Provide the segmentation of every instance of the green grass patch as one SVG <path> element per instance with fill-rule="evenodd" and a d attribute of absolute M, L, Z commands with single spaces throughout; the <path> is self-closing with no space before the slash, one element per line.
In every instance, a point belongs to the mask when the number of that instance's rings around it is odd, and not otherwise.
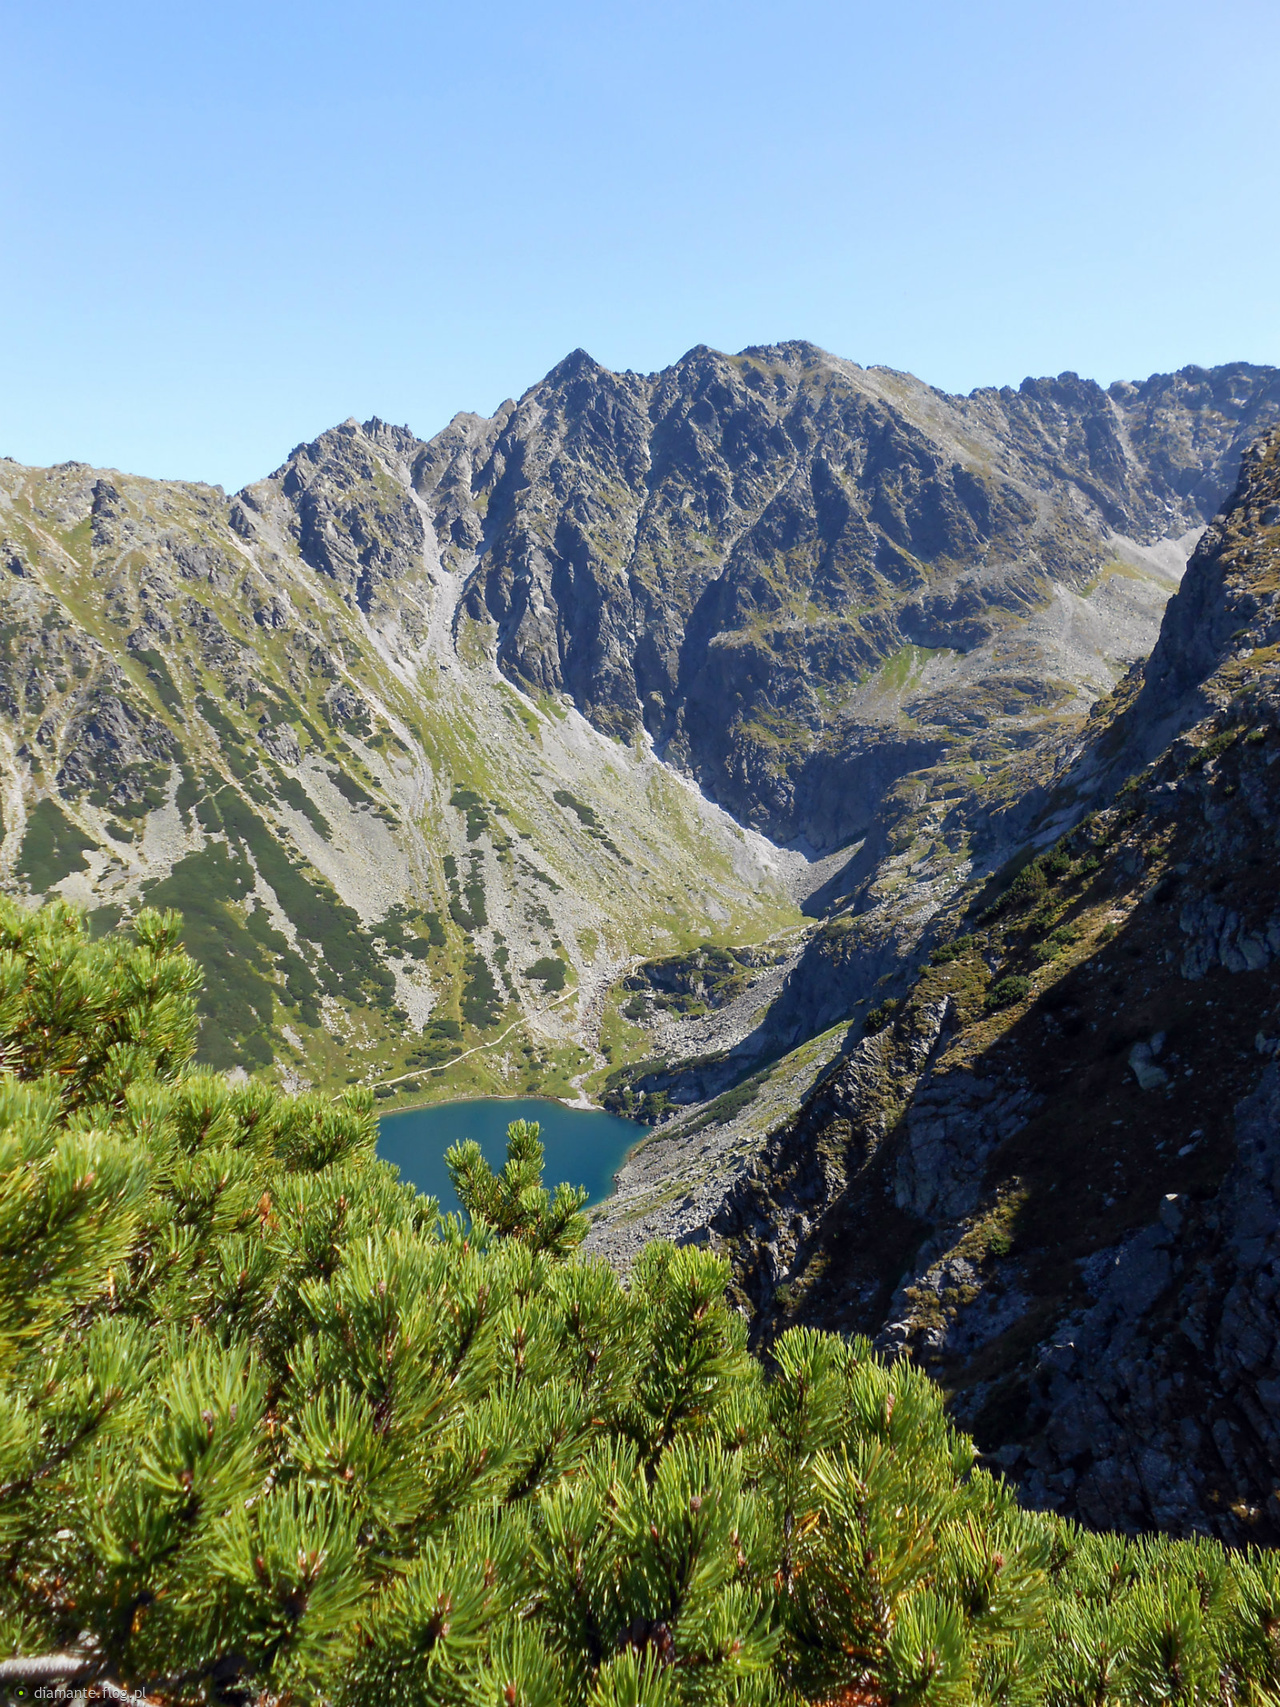
<path fill-rule="evenodd" d="M 145 666 L 147 680 L 166 710 L 176 719 L 182 719 L 184 704 L 163 656 L 155 649 L 145 649 L 133 654 Z"/>
<path fill-rule="evenodd" d="M 1032 985 L 1029 978 L 1020 974 L 1010 974 L 998 980 L 992 985 L 985 998 L 985 1007 L 989 1012 L 1015 1005 L 1026 997 Z"/>
<path fill-rule="evenodd" d="M 450 799 L 450 805 L 465 812 L 467 825 L 466 836 L 469 843 L 477 841 L 490 827 L 490 820 L 482 798 L 472 789 L 461 787 L 454 789 Z"/>
<path fill-rule="evenodd" d="M 864 1034 L 874 1035 L 884 1030 L 889 1024 L 901 1004 L 899 998 L 887 998 L 877 1007 L 869 1011 L 864 1020 Z"/>
<path fill-rule="evenodd" d="M 342 768 L 328 772 L 330 780 L 341 795 L 354 807 L 378 808 L 378 801 Z"/>
<path fill-rule="evenodd" d="M 252 889 L 253 873 L 243 854 L 219 841 L 187 856 L 177 863 L 167 877 L 147 890 L 147 904 L 159 908 L 176 908 L 183 914 L 183 943 L 204 972 L 204 986 L 199 999 L 201 1026 L 198 1060 L 221 1071 L 236 1067 L 252 1071 L 269 1065 L 273 1056 L 271 1030 L 277 993 L 269 958 L 269 945 L 255 939 L 235 902 L 242 902 Z"/>
<path fill-rule="evenodd" d="M 371 1001 L 389 1007 L 395 988 L 395 976 L 383 965 L 356 912 L 340 900 L 324 878 L 310 875 L 281 846 L 258 815 L 229 789 L 221 797 L 221 815 L 227 832 L 252 852 L 259 869 L 300 938 L 316 945 L 319 951 L 315 974 L 323 991 L 357 1006 Z"/>
<path fill-rule="evenodd" d="M 965 935 L 936 946 L 930 952 L 930 963 L 936 966 L 952 963 L 967 953 L 973 947 L 973 938 L 969 935 Z"/>
<path fill-rule="evenodd" d="M 691 1125 L 685 1129 L 685 1137 L 716 1124 L 726 1124 L 755 1101 L 764 1085 L 768 1082 L 772 1069 L 766 1068 L 759 1071 L 714 1099 Z"/>
<path fill-rule="evenodd" d="M 277 766 L 271 763 L 270 767 L 277 797 L 305 817 L 323 840 L 332 841 L 332 830 L 328 821 L 297 778 L 289 775 Z"/>
<path fill-rule="evenodd" d="M 632 863 L 613 841 L 593 808 L 581 801 L 568 790 L 562 788 L 554 790 L 552 797 L 556 803 L 573 813 L 591 836 L 600 842 L 625 864 Z"/>
<path fill-rule="evenodd" d="M 915 685 L 920 679 L 929 660 L 950 649 L 906 645 L 886 659 L 878 674 L 876 685 L 885 691 L 899 693 Z"/>

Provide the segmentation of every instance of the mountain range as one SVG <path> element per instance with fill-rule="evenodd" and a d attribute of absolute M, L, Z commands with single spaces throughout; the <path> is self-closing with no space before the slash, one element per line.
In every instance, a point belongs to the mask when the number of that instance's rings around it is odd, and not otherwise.
<path fill-rule="evenodd" d="M 700 347 L 659 375 L 612 374 L 578 351 L 490 419 L 461 414 L 430 441 L 380 422 L 344 422 L 239 494 L 67 464 L 43 471 L 0 461 L 0 559 L 6 567 L 0 681 L 1 871 L 9 888 L 88 903 L 106 925 L 145 898 L 181 908 L 207 977 L 202 1052 L 212 1064 L 323 1084 L 368 1077 L 405 1096 L 507 1088 L 596 1091 L 630 1065 L 720 1055 L 724 1078 L 847 1017 L 974 863 L 992 804 L 1023 797 L 1041 761 L 1130 664 L 1148 654 L 1187 549 L 1231 486 L 1244 445 L 1280 412 L 1280 373 L 1242 364 L 1102 387 L 1069 375 L 954 399 L 891 369 L 864 369 L 798 342 L 725 356 Z M 731 1014 L 697 969 L 704 948 L 738 950 Z M 650 992 L 647 968 L 690 952 L 696 992 Z M 635 1102 L 705 1093 L 707 1073 L 677 1074 L 667 1091 L 632 1071 Z M 854 919 L 834 958 L 817 920 Z"/>

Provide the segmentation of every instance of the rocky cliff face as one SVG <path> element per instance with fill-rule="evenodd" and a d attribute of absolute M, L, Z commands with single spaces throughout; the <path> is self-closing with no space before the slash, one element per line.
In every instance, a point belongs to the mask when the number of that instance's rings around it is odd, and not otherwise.
<path fill-rule="evenodd" d="M 464 607 L 486 630 L 496 664 L 514 681 L 566 693 L 597 727 L 648 743 L 742 822 L 831 858 L 806 907 L 831 923 L 808 938 L 799 963 L 749 1028 L 714 1040 L 663 1038 L 661 1065 L 636 1078 L 633 1097 L 672 1094 L 679 1103 L 703 1098 L 870 1003 L 877 981 L 896 976 L 935 912 L 975 866 L 998 862 L 1026 827 L 1006 810 L 1050 775 L 1092 703 L 1149 650 L 1191 544 L 1232 483 L 1243 444 L 1280 410 L 1280 375 L 1242 365 L 1102 388 L 1071 375 L 950 399 L 906 375 L 844 362 L 807 344 L 721 354 L 700 348 L 660 375 L 609 374 L 579 351 L 491 422 L 463 416 L 434 441 L 415 478 L 465 586 Z"/>
<path fill-rule="evenodd" d="M 1246 456 L 1238 489 L 1195 553 L 1149 666 L 1105 710 L 1045 815 L 1077 814 L 1068 832 L 973 897 L 900 1005 L 831 1069 L 711 1222 L 732 1251 L 743 1298 L 765 1335 L 797 1319 L 866 1332 L 925 1363 L 952 1390 L 954 1409 L 1030 1498 L 1105 1525 L 1211 1530 L 1234 1541 L 1280 1537 L 1280 1329 L 1275 1304 L 1280 1265 L 1280 914 L 1272 876 L 1280 846 L 1280 433 L 1270 433 Z M 1162 750 L 1097 805 L 1105 780 L 1163 738 Z"/>
<path fill-rule="evenodd" d="M 1130 597 L 1160 570 L 1160 547 L 1200 529 L 1231 488 L 1243 445 L 1280 410 L 1280 375 L 1243 365 L 1103 388 L 1070 375 L 952 399 L 896 371 L 860 368 L 803 343 L 723 354 L 699 348 L 659 375 L 610 374 L 579 350 L 490 423 L 460 417 L 422 456 L 414 479 L 468 577 L 467 610 L 494 623 L 499 667 L 539 691 L 565 691 L 594 725 L 631 740 L 641 731 L 734 815 L 782 843 L 801 835 L 820 850 L 866 833 L 888 788 L 967 738 L 985 758 L 1082 696 L 1096 697 L 1103 659 L 1144 657 L 1151 641 L 1113 612 L 1108 637 L 1052 632 L 1080 614 L 1033 623 L 1108 572 Z"/>

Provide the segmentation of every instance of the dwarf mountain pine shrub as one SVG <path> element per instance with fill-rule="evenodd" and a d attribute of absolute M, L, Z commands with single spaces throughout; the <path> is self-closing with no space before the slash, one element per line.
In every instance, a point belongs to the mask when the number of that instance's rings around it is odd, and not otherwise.
<path fill-rule="evenodd" d="M 999 979 L 987 992 L 984 1005 L 989 1012 L 1015 1004 L 1025 998 L 1031 988 L 1031 981 L 1027 976 L 1019 974 L 1010 974 Z"/>
<path fill-rule="evenodd" d="M 60 904 L 31 913 L 0 901 L 0 1690 L 59 1684 L 123 1701 L 364 1707 L 799 1707 L 800 1703 L 1081 1707 L 1274 1701 L 1280 1685 L 1280 1573 L 1271 1554 L 1228 1555 L 1217 1545 L 1095 1535 L 1021 1508 L 946 1419 L 938 1389 L 907 1364 L 884 1364 L 865 1344 L 796 1328 L 774 1344 L 768 1369 L 746 1352 L 743 1324 L 725 1305 L 726 1266 L 707 1251 L 654 1244 L 625 1282 L 580 1254 L 582 1194 L 543 1189 L 537 1128 L 513 1126 L 506 1168 L 495 1175 L 469 1144 L 449 1158 L 467 1217 L 442 1218 L 377 1158 L 370 1097 L 292 1097 L 191 1069 L 198 973 L 179 947 L 176 917 L 142 913 L 127 931 L 91 942 L 80 914 Z"/>

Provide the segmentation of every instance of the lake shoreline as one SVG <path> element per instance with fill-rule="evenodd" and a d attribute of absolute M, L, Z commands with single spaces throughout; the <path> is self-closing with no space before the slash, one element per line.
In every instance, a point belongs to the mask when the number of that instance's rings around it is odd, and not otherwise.
<path fill-rule="evenodd" d="M 652 1136 L 652 1129 L 594 1107 L 552 1096 L 491 1096 L 420 1102 L 378 1114 L 378 1156 L 398 1166 L 402 1178 L 422 1193 L 436 1198 L 445 1214 L 457 1203 L 443 1157 L 450 1145 L 474 1137 L 491 1166 L 499 1170 L 505 1159 L 507 1126 L 519 1118 L 538 1122 L 545 1151 L 544 1182 L 551 1190 L 562 1181 L 587 1187 L 589 1209 L 597 1209 L 615 1194 L 619 1176 L 632 1154 Z"/>

